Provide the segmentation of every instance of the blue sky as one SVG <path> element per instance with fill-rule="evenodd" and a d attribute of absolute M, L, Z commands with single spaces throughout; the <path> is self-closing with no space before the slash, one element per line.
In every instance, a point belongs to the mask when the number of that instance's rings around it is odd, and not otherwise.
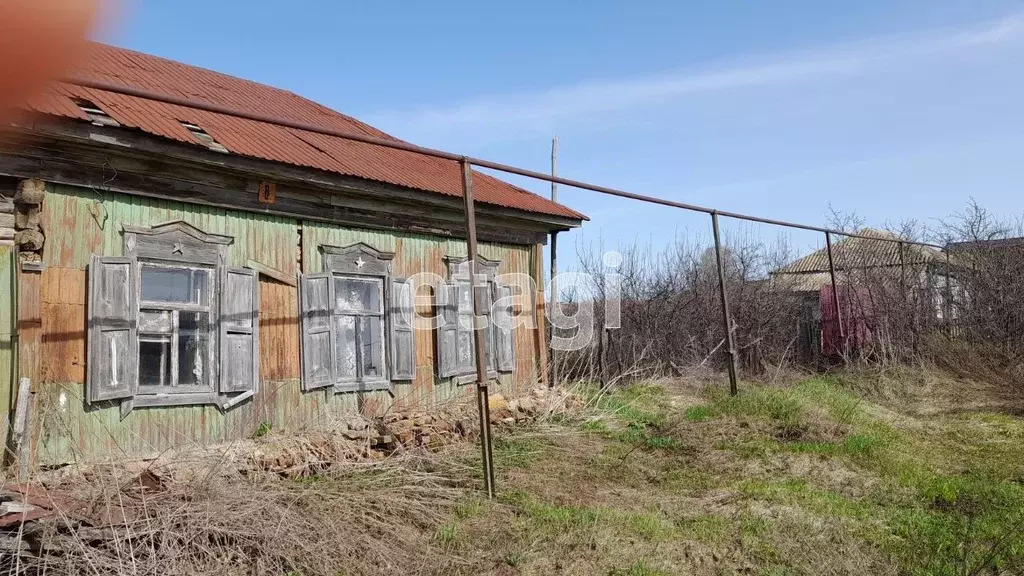
<path fill-rule="evenodd" d="M 396 2 L 123 0 L 119 19 L 99 33 L 101 40 L 289 89 L 413 142 L 545 171 L 549 168 L 551 135 L 559 135 L 559 170 L 563 176 L 718 208 L 816 224 L 824 224 L 828 207 L 857 211 L 875 225 L 910 217 L 926 221 L 960 210 L 971 196 L 995 212 L 1011 215 L 1024 214 L 1024 73 L 1024 3 L 1001 0 L 865 0 L 854 2 L 651 1 Z M 708 230 L 707 217 L 562 188 L 559 200 L 592 216 L 592 223 L 559 239 L 561 262 L 573 261 L 577 244 L 650 242 L 659 247 L 686 230 Z M 797 233 L 790 237 L 799 248 L 819 243 L 819 238 Z M 549 194 L 549 184 L 511 179 L 539 193 Z M 744 230 L 774 238 L 776 229 L 749 225 Z"/>

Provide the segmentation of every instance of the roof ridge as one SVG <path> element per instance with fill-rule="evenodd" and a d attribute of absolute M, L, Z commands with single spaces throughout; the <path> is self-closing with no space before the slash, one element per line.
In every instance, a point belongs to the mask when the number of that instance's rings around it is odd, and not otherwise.
<path fill-rule="evenodd" d="M 140 57 L 159 60 L 172 65 L 185 67 L 214 74 L 235 80 L 264 87 L 270 88 L 276 91 L 293 95 L 305 100 L 309 100 L 287 89 L 281 88 L 249 79 L 216 70 L 199 65 L 189 64 L 166 57 L 116 45 L 94 40 L 90 40 L 86 43 L 92 48 L 98 47 L 119 52 L 127 52 Z"/>

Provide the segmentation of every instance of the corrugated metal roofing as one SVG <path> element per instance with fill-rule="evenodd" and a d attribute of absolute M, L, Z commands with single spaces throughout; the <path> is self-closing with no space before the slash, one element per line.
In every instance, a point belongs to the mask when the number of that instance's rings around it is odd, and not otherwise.
<path fill-rule="evenodd" d="M 124 127 L 187 143 L 201 145 L 180 122 L 185 121 L 196 124 L 231 152 L 240 155 L 322 170 L 444 195 L 461 197 L 461 173 L 455 162 L 414 153 L 371 145 L 168 104 L 65 84 L 57 84 L 47 93 L 29 102 L 28 108 L 44 114 L 87 120 L 87 116 L 71 99 L 90 100 Z M 343 131 L 390 139 L 394 138 L 364 123 L 288 91 L 154 56 L 95 42 L 73 75 L 201 101 Z M 474 197 L 478 202 L 535 213 L 585 220 L 584 215 L 567 207 L 488 175 L 474 171 Z"/>
<path fill-rule="evenodd" d="M 833 258 L 835 267 L 840 270 L 845 269 L 890 266 L 900 266 L 900 244 L 889 241 L 875 241 L 858 237 L 847 237 L 833 244 Z M 776 270 L 776 274 L 828 272 L 829 266 L 827 249 L 823 248 Z M 936 249 L 921 245 L 904 244 L 903 260 L 905 264 L 921 264 L 945 259 L 944 254 Z M 858 234 L 898 240 L 899 236 L 886 231 L 863 229 Z"/>

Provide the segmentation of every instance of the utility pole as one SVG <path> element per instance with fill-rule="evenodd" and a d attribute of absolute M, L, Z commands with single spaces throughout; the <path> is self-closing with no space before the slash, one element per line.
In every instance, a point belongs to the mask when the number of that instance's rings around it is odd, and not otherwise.
<path fill-rule="evenodd" d="M 550 261 L 550 299 L 548 317 L 555 313 L 555 308 L 558 304 L 557 279 L 557 231 L 552 231 L 551 236 Z M 558 352 L 553 347 L 550 351 L 551 377 L 550 386 L 555 388 L 558 384 Z M 556 135 L 552 140 L 551 157 L 551 177 L 557 177 L 557 158 L 558 140 Z M 557 182 L 551 181 L 551 200 L 557 203 Z M 551 324 L 552 337 L 555 324 Z"/>

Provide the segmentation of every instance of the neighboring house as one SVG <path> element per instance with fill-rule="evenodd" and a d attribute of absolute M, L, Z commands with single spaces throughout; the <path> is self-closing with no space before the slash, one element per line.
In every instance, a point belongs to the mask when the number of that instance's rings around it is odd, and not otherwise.
<path fill-rule="evenodd" d="M 833 244 L 832 255 L 840 304 L 841 317 L 847 339 L 854 338 L 854 345 L 863 345 L 871 341 L 870 334 L 882 306 L 878 300 L 898 296 L 921 307 L 923 314 L 940 321 L 957 315 L 956 303 L 963 295 L 954 265 L 947 271 L 947 258 L 945 252 L 926 246 L 893 242 L 900 237 L 887 231 L 863 229 L 857 233 L 891 241 L 877 241 L 859 237 L 845 237 Z M 804 319 L 800 339 L 805 352 L 814 353 L 821 350 L 828 355 L 840 348 L 832 290 L 832 282 L 827 248 L 822 248 L 772 272 L 771 276 L 773 288 L 801 293 Z"/>
<path fill-rule="evenodd" d="M 1011 257 L 1014 262 L 1024 261 L 1024 240 L 1021 236 L 1013 238 L 1003 238 L 987 240 L 980 240 L 953 242 L 947 244 L 946 249 L 953 254 L 957 254 L 969 262 L 972 255 L 997 261 L 1001 258 Z"/>
<path fill-rule="evenodd" d="M 151 455 L 173 447 L 243 439 L 263 424 L 286 431 L 326 425 L 336 416 L 355 409 L 370 414 L 393 408 L 423 408 L 460 394 L 458 385 L 472 381 L 475 363 L 471 330 L 454 320 L 471 314 L 468 285 L 458 266 L 467 258 L 460 170 L 456 162 L 61 83 L 28 106 L 36 113 L 18 121 L 0 154 L 0 192 L 9 200 L 0 211 L 0 401 L 12 414 L 19 378 L 30 379 L 29 439 L 35 464 L 53 464 L 118 455 Z M 581 226 L 584 215 L 490 176 L 473 173 L 480 258 L 488 278 L 487 304 L 515 294 L 521 305 L 505 307 L 543 327 L 543 247 L 549 233 Z M 391 138 L 374 128 L 290 92 L 144 54 L 96 44 L 75 75 L 355 133 Z M 519 326 L 513 331 L 494 326 L 486 331 L 488 372 L 505 388 L 530 386 L 545 377 L 544 330 Z M 444 282 L 413 295 L 408 279 L 421 271 L 437 274 Z M 532 277 L 537 293 L 500 283 L 506 272 Z M 444 328 L 432 330 L 428 318 L 436 312 L 448 320 Z"/>

